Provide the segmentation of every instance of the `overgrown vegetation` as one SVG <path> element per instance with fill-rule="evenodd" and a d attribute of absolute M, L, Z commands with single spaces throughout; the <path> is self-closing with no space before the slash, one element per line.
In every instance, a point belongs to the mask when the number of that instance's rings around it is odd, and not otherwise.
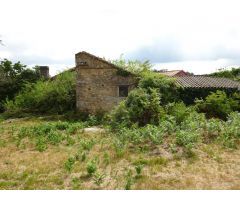
<path fill-rule="evenodd" d="M 240 141 L 240 92 L 228 93 L 221 91 L 216 91 L 205 97 L 197 99 L 192 105 L 185 105 L 174 79 L 165 77 L 149 70 L 149 62 L 127 62 L 122 59 L 114 64 L 127 67 L 129 71 L 133 72 L 139 76 L 138 87 L 130 92 L 127 98 L 118 105 L 106 116 L 91 116 L 78 118 L 74 121 L 66 120 L 60 120 L 60 116 L 56 115 L 57 120 L 43 117 L 23 120 L 9 121 L 0 117 L 0 146 L 4 154 L 10 150 L 22 152 L 34 152 L 44 164 L 49 168 L 39 169 L 41 173 L 32 169 L 21 177 L 13 171 L 9 172 L 7 166 L 0 174 L 0 179 L 5 181 L 0 184 L 0 188 L 36 188 L 37 178 L 32 177 L 34 184 L 26 177 L 33 173 L 38 178 L 42 176 L 47 180 L 52 177 L 50 181 L 54 188 L 83 189 L 100 189 L 104 188 L 115 189 L 180 188 L 193 188 L 198 185 L 191 177 L 187 180 L 181 180 L 182 176 L 175 176 L 179 171 L 187 177 L 186 170 L 193 176 L 201 169 L 196 163 L 200 163 L 202 170 L 206 165 L 205 161 L 212 162 L 210 167 L 224 162 L 223 156 L 231 152 L 237 152 Z M 9 100 L 4 104 L 8 115 L 15 116 L 22 113 L 61 114 L 75 110 L 75 73 L 67 72 L 60 75 L 55 79 L 46 81 L 41 80 L 34 84 L 27 83 L 14 100 Z M 85 129 L 96 125 L 101 127 L 98 132 L 92 132 Z M 208 169 L 201 174 L 205 184 L 210 182 L 205 180 L 202 174 L 210 173 Z M 229 170 L 229 161 L 226 157 L 225 162 Z M 173 177 L 167 177 L 173 168 Z M 12 174 L 14 182 L 7 181 Z M 199 170 L 192 171 L 192 165 Z M 10 165 L 8 160 L 5 160 L 6 166 Z M 239 183 L 233 186 L 239 188 Z M 42 184 L 40 188 L 47 188 Z M 239 153 L 234 156 L 239 158 Z M 20 185 L 19 180 L 24 180 Z M 34 156 L 31 162 L 35 162 Z M 45 156 L 49 157 L 46 162 Z M 58 166 L 54 168 L 57 162 Z"/>
<path fill-rule="evenodd" d="M 40 79 L 40 74 L 39 69 L 37 66 L 33 69 L 28 68 L 24 65 L 19 62 L 15 63 L 13 63 L 9 60 L 5 59 L 0 61 L 0 112 L 4 112 L 4 107 L 3 105 L 6 99 L 11 100 L 21 91 L 26 83 L 34 83 L 38 80 Z"/>
<path fill-rule="evenodd" d="M 240 81 L 240 67 L 236 68 L 232 68 L 231 70 L 224 69 L 221 69 L 217 72 L 215 72 L 209 75 L 212 75 L 210 76 L 220 77 L 229 78 L 235 80 Z"/>
<path fill-rule="evenodd" d="M 65 112 L 74 111 L 75 109 L 75 101 L 76 103 L 75 90 L 76 80 L 74 72 L 64 72 L 56 77 L 54 80 L 41 80 L 34 84 L 30 83 L 25 84 L 25 86 L 21 92 L 16 96 L 14 100 L 9 100 L 4 104 L 7 113 L 10 114 L 26 112 L 29 113 L 56 113 L 60 114 Z"/>

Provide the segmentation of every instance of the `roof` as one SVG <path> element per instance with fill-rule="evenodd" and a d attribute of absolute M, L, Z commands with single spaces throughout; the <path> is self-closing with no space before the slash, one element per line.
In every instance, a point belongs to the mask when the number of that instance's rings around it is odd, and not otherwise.
<path fill-rule="evenodd" d="M 76 54 L 76 55 L 80 54 L 84 54 L 93 58 L 100 61 L 112 66 L 119 69 L 126 70 L 127 72 L 127 70 L 116 65 L 112 63 L 111 62 L 104 59 L 96 56 L 87 52 L 83 51 Z"/>
<path fill-rule="evenodd" d="M 118 69 L 123 70 L 133 75 L 134 75 L 133 73 L 127 70 L 112 63 L 111 62 L 104 59 L 96 56 L 87 52 L 83 51 L 81 52 L 80 52 L 76 54 L 75 55 L 75 56 L 79 54 L 84 54 L 93 58 L 100 61 L 112 66 L 113 67 Z M 76 67 L 72 67 L 72 68 L 65 70 L 62 72 L 50 78 L 52 79 L 52 80 L 56 78 L 56 77 L 64 72 L 69 71 L 71 72 L 76 71 Z"/>
<path fill-rule="evenodd" d="M 185 88 L 219 88 L 234 89 L 239 89 L 240 91 L 240 82 L 234 81 L 230 79 L 226 78 L 213 77 L 198 75 L 195 75 L 191 76 L 183 76 L 175 77 L 176 80 L 179 85 Z"/>
<path fill-rule="evenodd" d="M 165 75 L 173 77 L 171 76 L 178 76 L 187 75 L 189 74 L 182 70 L 172 70 L 170 71 L 157 71 L 161 74 L 164 74 Z"/>

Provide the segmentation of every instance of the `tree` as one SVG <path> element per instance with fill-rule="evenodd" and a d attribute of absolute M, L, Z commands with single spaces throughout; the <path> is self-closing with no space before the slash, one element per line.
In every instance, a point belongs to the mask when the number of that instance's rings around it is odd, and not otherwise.
<path fill-rule="evenodd" d="M 210 74 L 211 76 L 220 77 L 229 78 L 231 79 L 240 81 L 240 67 L 236 68 L 233 68 L 230 70 L 221 69 L 217 72 Z"/>
<path fill-rule="evenodd" d="M 40 75 L 39 68 L 37 67 L 33 68 L 35 69 L 30 69 L 25 65 L 21 64 L 20 62 L 14 63 L 13 63 L 9 60 L 5 59 L 0 62 L 0 112 L 4 111 L 3 110 L 3 104 L 6 99 L 13 99 L 16 94 L 23 88 L 26 83 L 31 82 L 31 83 L 35 82 L 40 79 Z"/>

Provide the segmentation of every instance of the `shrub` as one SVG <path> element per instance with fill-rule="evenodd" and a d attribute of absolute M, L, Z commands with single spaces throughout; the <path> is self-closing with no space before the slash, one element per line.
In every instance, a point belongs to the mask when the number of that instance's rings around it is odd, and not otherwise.
<path fill-rule="evenodd" d="M 238 103 L 235 99 L 228 97 L 226 93 L 222 91 L 216 91 L 214 94 L 213 92 L 208 96 L 207 96 L 205 100 L 197 100 L 195 101 L 196 105 L 196 109 L 197 108 L 199 112 L 204 112 L 209 117 L 217 117 L 226 120 L 227 116 L 232 112 L 234 108 L 236 108 L 239 102 Z"/>
<path fill-rule="evenodd" d="M 111 123 L 111 125 L 116 126 L 116 123 L 123 123 L 124 127 L 130 124 L 132 125 L 135 123 L 140 124 L 138 125 L 143 126 L 150 123 L 153 124 L 158 124 L 161 116 L 165 113 L 163 109 L 160 105 L 160 96 L 156 89 L 151 89 L 148 91 L 144 89 L 139 88 L 132 91 L 127 98 L 126 101 L 122 102 L 110 115 Z"/>
<path fill-rule="evenodd" d="M 220 133 L 224 131 L 224 122 L 218 119 L 213 118 L 208 120 L 207 120 L 205 132 L 204 130 L 203 134 L 204 140 L 205 142 L 209 142 L 217 138 L 220 134 Z"/>
<path fill-rule="evenodd" d="M 26 82 L 30 83 L 34 83 L 38 80 L 40 79 L 40 74 L 39 67 L 35 66 L 33 69 L 29 68 L 28 69 L 26 65 L 21 64 L 20 62 L 14 63 L 13 64 L 10 60 L 4 59 L 5 60 L 0 60 L 0 112 L 4 112 L 4 103 L 6 99 L 12 100 L 19 92 L 24 86 Z"/>
<path fill-rule="evenodd" d="M 153 72 L 149 71 L 145 71 L 142 75 L 140 80 L 139 83 L 139 87 L 145 89 L 149 90 L 150 89 L 156 89 L 161 96 L 161 104 L 164 105 L 170 102 L 173 102 L 177 100 L 178 98 L 178 88 L 174 78 L 167 77 L 158 73 Z"/>
<path fill-rule="evenodd" d="M 128 127 L 131 126 L 131 123 L 128 109 L 126 108 L 125 101 L 123 101 L 111 111 L 110 115 L 107 116 L 107 121 L 108 121 L 111 128 L 114 129 L 120 129 L 124 127 Z"/>
<path fill-rule="evenodd" d="M 190 113 L 194 111 L 194 108 L 192 107 L 188 107 L 182 102 L 178 102 L 180 103 L 170 103 L 165 107 L 167 114 L 174 116 L 176 120 L 177 124 L 179 124 L 185 120 L 187 116 L 189 116 Z"/>
<path fill-rule="evenodd" d="M 186 117 L 184 121 L 180 124 L 180 128 L 181 130 L 192 131 L 202 132 L 203 131 L 206 129 L 206 125 L 207 121 L 205 115 L 203 113 L 191 112 L 190 111 L 189 116 Z"/>
<path fill-rule="evenodd" d="M 134 123 L 139 123 L 139 125 L 145 125 L 149 123 L 156 124 L 158 124 L 159 120 L 160 117 L 163 112 L 163 108 L 160 105 L 160 96 L 157 92 L 156 90 L 152 89 L 148 92 L 145 90 L 140 88 L 131 92 L 126 100 L 125 104 L 129 112 L 129 116 L 131 121 Z"/>
<path fill-rule="evenodd" d="M 16 113 L 20 111 L 22 112 L 35 113 L 63 113 L 66 111 L 70 111 L 75 109 L 75 101 L 76 103 L 75 94 L 75 83 L 76 85 L 75 73 L 71 72 L 66 72 L 59 75 L 53 80 L 45 81 L 41 80 L 34 84 L 29 84 L 31 83 L 26 84 L 24 89 L 16 96 L 14 100 L 5 102 L 5 108 L 7 112 L 12 114 Z"/>
<path fill-rule="evenodd" d="M 237 146 L 237 142 L 239 141 L 240 137 L 240 113 L 234 112 L 229 115 L 227 120 L 225 124 L 225 126 L 223 130 L 220 134 L 219 136 L 219 140 L 221 141 L 224 146 L 231 148 L 236 148 Z"/>
<path fill-rule="evenodd" d="M 151 125 L 148 125 L 140 129 L 141 134 L 144 136 L 144 137 L 146 141 L 149 137 L 150 141 L 151 141 L 155 144 L 161 144 L 163 141 L 163 137 L 165 133 L 161 131 L 161 129 L 159 127 Z"/>

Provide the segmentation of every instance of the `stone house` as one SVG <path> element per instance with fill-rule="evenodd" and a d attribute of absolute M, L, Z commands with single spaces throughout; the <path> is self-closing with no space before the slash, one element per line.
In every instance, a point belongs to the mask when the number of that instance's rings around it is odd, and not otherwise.
<path fill-rule="evenodd" d="M 109 111 L 127 96 L 129 92 L 137 86 L 137 77 L 134 75 L 111 63 L 103 59 L 83 51 L 76 54 L 75 57 L 75 63 L 76 67 L 69 69 L 69 71 L 76 71 L 76 78 L 77 82 L 76 87 L 76 106 L 78 111 L 86 112 L 94 114 L 101 112 L 105 112 Z M 174 70 L 172 71 L 154 71 L 173 78 L 174 78 L 179 87 L 187 91 L 191 90 L 191 92 L 183 94 L 187 99 L 191 96 L 201 97 L 202 91 L 223 90 L 233 91 L 240 90 L 240 83 L 226 78 L 210 77 L 205 75 L 201 76 L 197 76 L 181 70 Z M 48 77 L 48 68 L 45 66 L 40 67 L 41 75 Z M 56 76 L 50 78 L 53 80 Z"/>
<path fill-rule="evenodd" d="M 124 70 L 117 66 L 105 60 L 95 56 L 86 52 L 80 52 L 75 55 L 76 68 L 77 80 L 76 92 L 77 102 L 76 101 L 77 110 L 80 111 L 91 113 L 105 112 L 110 110 L 127 96 L 129 92 L 135 87 L 137 82 L 135 76 L 129 72 L 121 73 Z"/>

